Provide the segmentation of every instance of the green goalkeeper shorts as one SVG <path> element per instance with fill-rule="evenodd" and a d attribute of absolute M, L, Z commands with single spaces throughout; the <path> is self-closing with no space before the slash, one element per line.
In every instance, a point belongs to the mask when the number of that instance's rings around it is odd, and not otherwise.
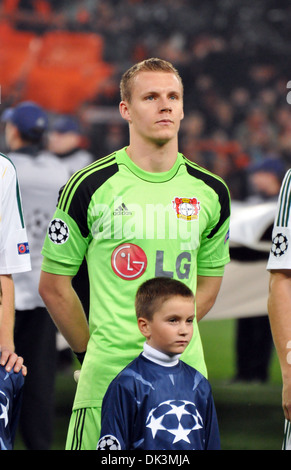
<path fill-rule="evenodd" d="M 96 449 L 100 434 L 101 416 L 101 408 L 86 408 L 82 409 L 73 410 L 70 421 L 69 425 L 67 438 L 66 445 L 66 450 L 96 450 Z"/>

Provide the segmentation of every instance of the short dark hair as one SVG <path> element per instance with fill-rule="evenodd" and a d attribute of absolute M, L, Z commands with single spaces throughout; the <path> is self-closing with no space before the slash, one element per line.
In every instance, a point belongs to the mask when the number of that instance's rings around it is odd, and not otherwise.
<path fill-rule="evenodd" d="M 165 60 L 157 58 L 150 58 L 142 61 L 134 65 L 126 71 L 123 75 L 121 79 L 120 86 L 120 90 L 121 100 L 131 101 L 132 82 L 134 78 L 138 73 L 143 72 L 152 72 L 150 71 L 158 72 L 173 73 L 177 77 L 181 84 L 183 91 L 183 85 L 182 80 L 178 71 L 171 63 Z"/>
<path fill-rule="evenodd" d="M 151 321 L 156 310 L 157 311 L 164 302 L 170 298 L 176 296 L 180 296 L 186 298 L 192 298 L 194 302 L 195 297 L 193 291 L 185 284 L 180 281 L 171 278 L 163 277 L 156 277 L 144 282 L 137 290 L 135 301 L 135 306 L 137 318 L 143 317 Z"/>

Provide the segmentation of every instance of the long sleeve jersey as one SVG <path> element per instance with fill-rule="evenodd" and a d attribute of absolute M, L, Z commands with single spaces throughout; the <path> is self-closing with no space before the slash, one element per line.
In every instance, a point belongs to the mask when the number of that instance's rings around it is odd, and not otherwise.
<path fill-rule="evenodd" d="M 145 344 L 145 350 L 112 381 L 104 397 L 102 410 L 101 434 L 96 450 L 220 450 L 220 445 L 219 431 L 216 412 L 210 385 L 207 379 L 196 370 L 178 359 L 166 360 L 169 356 L 164 355 Z"/>

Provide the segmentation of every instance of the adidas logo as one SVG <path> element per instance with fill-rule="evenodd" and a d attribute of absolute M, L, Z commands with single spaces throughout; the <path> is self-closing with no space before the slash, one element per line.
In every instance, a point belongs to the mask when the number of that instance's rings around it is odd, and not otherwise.
<path fill-rule="evenodd" d="M 124 203 L 121 204 L 121 205 L 117 207 L 117 208 L 113 213 L 114 216 L 122 215 L 132 215 L 132 212 L 128 210 L 128 209 Z"/>

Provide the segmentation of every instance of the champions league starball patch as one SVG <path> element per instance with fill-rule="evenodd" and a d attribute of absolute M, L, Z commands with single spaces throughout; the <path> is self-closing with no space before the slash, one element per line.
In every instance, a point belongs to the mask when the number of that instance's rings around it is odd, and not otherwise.
<path fill-rule="evenodd" d="M 106 435 L 102 437 L 101 437 L 99 441 L 98 442 L 96 451 L 97 450 L 103 450 L 108 451 L 117 450 L 121 450 L 121 447 L 119 442 L 115 436 L 110 435 Z"/>
<path fill-rule="evenodd" d="M 165 432 L 171 435 L 172 445 L 180 441 L 184 441 L 190 444 L 189 434 L 193 431 L 203 428 L 203 420 L 197 409 L 195 404 L 191 402 L 183 400 L 169 400 L 162 403 L 156 408 L 151 410 L 147 418 L 146 426 L 152 431 L 153 440 L 159 432 Z"/>
<path fill-rule="evenodd" d="M 276 258 L 280 257 L 286 253 L 288 249 L 288 241 L 287 236 L 281 233 L 279 233 L 275 235 L 275 236 L 272 240 L 271 252 Z"/>
<path fill-rule="evenodd" d="M 59 219 L 53 219 L 50 223 L 48 229 L 48 236 L 51 241 L 55 244 L 63 244 L 68 240 L 69 236 L 69 229 L 67 225 L 63 220 Z"/>

